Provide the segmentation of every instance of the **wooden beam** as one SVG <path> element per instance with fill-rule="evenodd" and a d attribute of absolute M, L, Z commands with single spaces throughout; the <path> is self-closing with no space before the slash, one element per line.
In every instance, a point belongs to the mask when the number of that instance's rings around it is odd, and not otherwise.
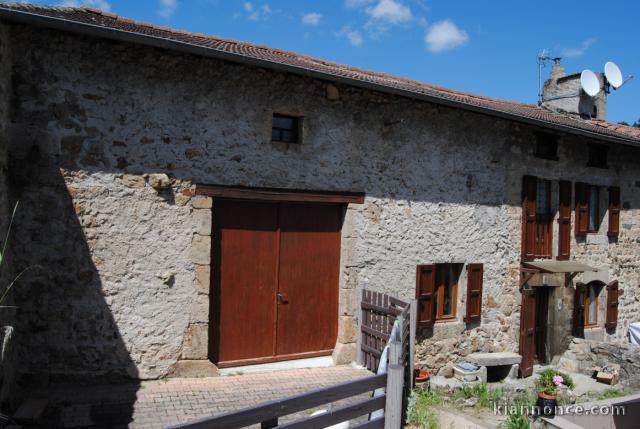
<path fill-rule="evenodd" d="M 525 269 L 521 268 L 521 273 L 520 288 L 521 290 L 524 286 L 538 271 L 536 270 Z"/>
<path fill-rule="evenodd" d="M 301 190 L 293 189 L 265 188 L 255 188 L 238 186 L 212 185 L 197 184 L 195 192 L 198 195 L 204 195 L 216 198 L 222 198 L 252 200 L 273 201 L 282 201 L 320 203 L 364 204 L 365 192 L 329 191 Z"/>
<path fill-rule="evenodd" d="M 569 287 L 569 286 L 571 282 L 579 273 L 580 272 L 574 272 L 570 273 L 565 273 L 565 287 Z"/>

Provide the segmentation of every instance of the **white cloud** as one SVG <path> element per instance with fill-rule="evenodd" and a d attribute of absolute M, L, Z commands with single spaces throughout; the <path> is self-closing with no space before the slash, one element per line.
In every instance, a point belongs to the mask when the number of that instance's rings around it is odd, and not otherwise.
<path fill-rule="evenodd" d="M 384 21 L 393 24 L 398 24 L 410 21 L 413 16 L 410 8 L 396 0 L 379 0 L 376 5 L 367 8 L 366 13 L 374 20 Z"/>
<path fill-rule="evenodd" d="M 562 50 L 561 54 L 563 57 L 567 57 L 572 58 L 579 57 L 585 54 L 586 52 L 597 40 L 596 38 L 590 38 L 585 40 L 579 48 L 566 48 Z"/>
<path fill-rule="evenodd" d="M 469 37 L 467 33 L 456 26 L 454 22 L 450 20 L 445 20 L 434 23 L 427 31 L 425 37 L 425 42 L 429 51 L 437 53 L 452 49 L 465 44 L 469 41 Z"/>
<path fill-rule="evenodd" d="M 315 26 L 317 26 L 320 22 L 322 18 L 322 14 L 314 12 L 310 12 L 303 15 L 302 20 L 303 24 Z"/>
<path fill-rule="evenodd" d="M 61 6 L 70 7 L 77 7 L 86 6 L 96 8 L 105 11 L 111 11 L 111 6 L 109 2 L 105 0 L 63 0 L 60 4 Z"/>
<path fill-rule="evenodd" d="M 345 6 L 349 8 L 358 8 L 369 5 L 370 4 L 374 2 L 374 0 L 345 0 Z"/>
<path fill-rule="evenodd" d="M 177 8 L 177 0 L 160 0 L 160 5 L 159 14 L 166 19 L 168 19 L 172 17 L 175 12 Z"/>
<path fill-rule="evenodd" d="M 350 44 L 357 47 L 362 45 L 364 39 L 361 33 L 357 30 L 352 29 L 350 26 L 345 26 L 338 32 L 338 36 L 342 37 L 346 37 Z"/>
<path fill-rule="evenodd" d="M 244 11 L 248 14 L 247 19 L 254 21 L 264 20 L 268 19 L 268 18 L 272 11 L 269 5 L 265 3 L 259 7 L 248 1 L 243 4 Z"/>

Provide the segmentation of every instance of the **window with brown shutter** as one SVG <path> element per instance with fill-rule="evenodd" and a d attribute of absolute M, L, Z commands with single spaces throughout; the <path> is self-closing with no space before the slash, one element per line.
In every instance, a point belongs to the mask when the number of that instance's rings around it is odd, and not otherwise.
<path fill-rule="evenodd" d="M 573 336 L 583 338 L 584 336 L 585 307 L 584 306 L 585 302 L 585 298 L 587 291 L 587 285 L 578 281 L 575 285 L 574 300 L 573 318 L 572 329 Z"/>
<path fill-rule="evenodd" d="M 482 303 L 483 277 L 483 264 L 477 263 L 475 264 L 467 264 L 467 297 L 465 321 L 467 323 L 478 323 L 481 321 Z"/>
<path fill-rule="evenodd" d="M 613 330 L 617 327 L 618 311 L 619 287 L 618 281 L 616 280 L 607 285 L 606 317 L 606 321 L 605 326 L 607 330 Z"/>
<path fill-rule="evenodd" d="M 522 216 L 522 260 L 531 260 L 535 258 L 536 240 L 535 242 L 536 230 L 536 202 L 537 178 L 532 176 L 523 176 L 522 199 L 522 207 L 523 211 Z"/>
<path fill-rule="evenodd" d="M 576 182 L 575 185 L 575 236 L 583 236 L 588 233 L 589 221 L 589 185 L 584 183 Z"/>
<path fill-rule="evenodd" d="M 435 322 L 435 309 L 434 305 L 435 297 L 435 287 L 436 267 L 434 263 L 427 265 L 417 265 L 416 282 L 417 319 L 417 328 L 429 328 L 433 326 Z"/>
<path fill-rule="evenodd" d="M 608 233 L 607 233 L 609 237 L 617 238 L 619 234 L 620 224 L 620 187 L 609 187 L 609 205 L 608 209 L 609 213 L 609 220 Z"/>
<path fill-rule="evenodd" d="M 559 226 L 558 237 L 558 251 L 557 260 L 570 260 L 570 250 L 571 236 L 570 232 L 571 224 L 571 199 L 572 195 L 571 188 L 571 182 L 567 181 L 559 181 L 559 213 L 558 222 Z"/>

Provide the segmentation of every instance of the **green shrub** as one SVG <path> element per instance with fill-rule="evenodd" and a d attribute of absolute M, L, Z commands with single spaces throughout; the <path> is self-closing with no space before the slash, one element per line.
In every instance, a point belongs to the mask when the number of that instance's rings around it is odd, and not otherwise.
<path fill-rule="evenodd" d="M 547 368 L 541 372 L 535 382 L 536 390 L 553 396 L 557 395 L 557 390 L 560 385 L 564 385 L 570 389 L 574 389 L 575 385 L 571 377 L 565 373 L 551 368 Z M 561 382 L 559 383 L 554 380 L 555 376 L 561 378 Z"/>

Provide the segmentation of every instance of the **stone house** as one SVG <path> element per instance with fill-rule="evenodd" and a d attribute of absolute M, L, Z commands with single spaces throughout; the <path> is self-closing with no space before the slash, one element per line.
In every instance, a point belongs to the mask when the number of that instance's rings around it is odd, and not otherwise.
<path fill-rule="evenodd" d="M 40 267 L 25 274 L 10 296 L 17 308 L 4 318 L 15 329 L 11 360 L 20 379 L 53 381 L 73 377 L 153 379 L 170 375 L 213 375 L 222 367 L 331 355 L 336 363 L 356 361 L 360 290 L 367 288 L 418 301 L 417 363 L 435 372 L 470 352 L 512 351 L 523 355 L 522 375 L 529 375 L 534 361 L 549 361 L 564 354 L 575 335 L 609 343 L 625 343 L 626 327 L 639 315 L 640 205 L 640 130 L 605 122 L 602 107 L 593 118 L 571 103 L 542 107 L 473 95 L 257 45 L 154 26 L 95 10 L 6 3 L 0 5 L 0 136 L 3 152 L 3 225 L 15 200 L 20 202 L 10 243 L 11 266 L 16 272 L 35 263 Z M 570 80 L 557 70 L 549 89 Z"/>

